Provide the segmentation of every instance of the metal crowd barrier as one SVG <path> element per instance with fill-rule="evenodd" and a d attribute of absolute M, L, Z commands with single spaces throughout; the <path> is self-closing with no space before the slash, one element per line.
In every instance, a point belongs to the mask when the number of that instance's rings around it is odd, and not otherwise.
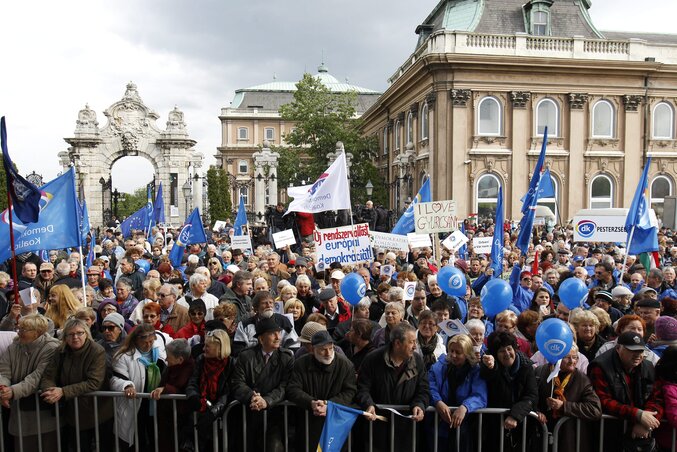
<path fill-rule="evenodd" d="M 242 412 L 241 439 L 242 444 L 238 446 L 238 450 L 246 451 L 255 449 L 248 445 L 247 407 L 234 400 L 226 408 L 221 417 L 212 423 L 212 442 L 213 450 L 229 451 L 231 435 L 238 434 L 229 428 L 228 417 L 237 415 L 233 410 L 240 408 Z M 536 447 L 542 452 L 547 452 L 551 443 L 553 452 L 558 452 L 560 435 L 565 422 L 576 421 L 576 452 L 580 449 L 581 420 L 576 418 L 561 417 L 550 433 L 546 424 L 539 423 L 536 413 L 532 412 L 528 414 L 541 431 L 541 439 Z M 99 398 L 113 398 L 113 420 L 116 452 L 120 450 L 117 419 L 117 403 L 120 398 L 125 398 L 124 392 L 112 392 L 96 391 L 81 397 L 93 397 L 94 409 L 95 451 L 100 452 L 100 427 L 98 417 L 98 408 Z M 475 450 L 481 452 L 483 448 L 483 422 L 486 416 L 500 416 L 499 452 L 504 450 L 504 421 L 509 409 L 486 408 L 467 415 L 477 417 Z M 391 405 L 377 405 L 378 410 L 389 412 L 389 429 L 390 451 L 395 452 L 396 434 L 394 422 L 396 414 L 391 411 L 409 412 L 409 406 Z M 290 436 L 289 408 L 296 406 L 289 401 L 278 405 L 283 411 L 283 442 L 285 452 L 290 450 L 289 440 Z M 14 437 L 20 452 L 28 451 L 24 444 L 20 405 L 17 403 L 12 405 L 12 409 L 16 409 L 18 435 Z M 438 447 L 440 420 L 437 411 L 430 406 L 426 410 L 426 417 L 433 415 L 433 450 L 437 451 Z M 172 420 L 175 427 L 180 426 L 176 402 L 186 400 L 186 395 L 162 395 L 160 400 L 172 400 Z M 54 410 L 56 425 L 57 450 L 61 452 L 61 407 L 55 403 Z M 605 414 L 600 422 L 599 435 L 599 451 L 604 452 L 604 423 L 611 420 L 618 421 L 622 420 Z M 200 439 L 197 426 L 197 413 L 192 413 L 192 431 L 194 450 L 199 450 Z M 154 451 L 159 451 L 158 416 L 151 416 L 153 425 Z M 261 412 L 263 420 L 263 450 L 267 450 L 268 410 Z M 417 423 L 411 419 L 412 452 L 417 450 Z M 526 452 L 527 444 L 527 419 L 521 425 L 522 452 Z M 79 399 L 77 396 L 74 400 L 75 414 L 75 431 L 80 432 Z M 368 422 L 368 438 L 367 451 L 373 452 L 373 430 L 374 422 Z M 173 428 L 173 451 L 178 452 L 180 447 L 178 428 Z M 455 432 L 456 450 L 460 452 L 461 436 L 461 429 L 456 427 Z M 0 421 L 0 452 L 5 452 L 3 425 Z M 134 449 L 138 452 L 140 447 L 138 429 L 134 428 Z M 672 452 L 676 452 L 677 429 L 672 428 Z M 309 451 L 314 450 L 317 445 L 309 444 L 308 434 L 305 438 L 305 449 Z M 43 442 L 42 435 L 38 434 L 38 452 L 43 452 Z M 304 419 L 306 433 L 309 426 L 309 413 L 306 409 Z M 137 399 L 150 399 L 150 393 L 137 393 Z M 38 432 L 42 432 L 40 415 L 35 417 Z M 80 435 L 75 434 L 76 449 L 81 450 Z M 39 407 L 40 395 L 34 393 L 36 407 Z M 352 447 L 352 433 L 347 440 L 349 452 Z M 137 425 L 138 416 L 135 408 L 134 413 L 134 426 Z M 223 425 L 219 437 L 219 424 Z M 453 440 L 450 434 L 449 441 Z"/>
<path fill-rule="evenodd" d="M 581 433 L 581 424 L 582 420 L 578 418 L 568 417 L 566 416 L 559 419 L 553 428 L 552 433 L 552 452 L 559 452 L 559 447 L 560 433 L 563 425 L 567 422 L 572 421 L 576 421 L 576 446 L 575 451 L 580 451 Z M 622 420 L 616 417 L 604 414 L 599 421 L 599 444 L 598 448 L 599 452 L 604 452 L 604 432 L 605 430 L 604 425 L 606 421 L 612 421 L 623 422 L 623 431 L 626 431 L 628 426 L 626 420 Z M 677 428 L 672 427 L 672 431 L 671 452 L 676 452 L 677 444 Z M 593 423 L 597 421 L 589 421 Z"/>

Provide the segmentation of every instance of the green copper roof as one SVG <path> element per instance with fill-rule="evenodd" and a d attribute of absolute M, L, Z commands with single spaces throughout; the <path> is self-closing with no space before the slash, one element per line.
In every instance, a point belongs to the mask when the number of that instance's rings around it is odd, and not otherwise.
<path fill-rule="evenodd" d="M 447 30 L 462 31 L 473 31 L 481 17 L 484 4 L 484 0 L 459 0 L 459 1 L 447 3 L 442 24 L 442 28 Z"/>

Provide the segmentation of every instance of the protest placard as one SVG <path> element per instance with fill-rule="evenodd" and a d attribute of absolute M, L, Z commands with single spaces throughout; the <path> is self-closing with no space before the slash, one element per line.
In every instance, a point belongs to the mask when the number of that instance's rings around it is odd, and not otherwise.
<path fill-rule="evenodd" d="M 404 299 L 405 301 L 409 301 L 413 300 L 417 283 L 415 282 L 405 282 L 404 287 Z"/>
<path fill-rule="evenodd" d="M 225 228 L 227 224 L 226 221 L 218 220 L 215 221 L 215 222 L 212 230 L 215 232 L 219 232 Z"/>
<path fill-rule="evenodd" d="M 338 262 L 342 264 L 353 264 L 363 262 L 371 262 L 373 258 L 371 243 L 369 236 L 369 227 L 367 223 L 362 224 L 324 229 L 316 229 L 314 233 L 314 241 L 316 245 L 318 258 L 318 262 L 323 262 L 326 267 L 333 262 Z"/>
<path fill-rule="evenodd" d="M 413 248 L 428 247 L 432 247 L 432 242 L 429 235 L 427 234 L 411 233 L 407 233 L 407 237 L 409 244 Z"/>
<path fill-rule="evenodd" d="M 422 203 L 418 203 L 414 206 L 415 230 L 418 233 L 427 233 L 446 232 L 454 230 L 456 223 L 455 219 L 456 213 L 456 203 L 452 200 L 446 200 L 444 201 L 438 201 Z"/>
<path fill-rule="evenodd" d="M 288 245 L 295 245 L 296 241 L 293 230 L 291 229 L 286 230 L 275 233 L 272 234 L 273 239 L 276 249 L 283 248 Z"/>
<path fill-rule="evenodd" d="M 450 250 L 455 251 L 457 250 L 470 240 L 468 238 L 464 233 L 458 230 L 448 236 L 441 244 Z"/>
<path fill-rule="evenodd" d="M 252 254 L 252 249 L 251 240 L 249 235 L 242 235 L 236 236 L 231 237 L 231 249 L 240 249 L 247 254 Z"/>
<path fill-rule="evenodd" d="M 409 252 L 409 243 L 406 235 L 402 235 L 370 231 L 370 235 L 372 239 L 372 247 L 379 249 L 383 249 L 391 251 L 402 251 Z"/>
<path fill-rule="evenodd" d="M 473 239 L 473 249 L 475 253 L 480 254 L 487 254 L 491 252 L 493 237 L 477 237 Z"/>

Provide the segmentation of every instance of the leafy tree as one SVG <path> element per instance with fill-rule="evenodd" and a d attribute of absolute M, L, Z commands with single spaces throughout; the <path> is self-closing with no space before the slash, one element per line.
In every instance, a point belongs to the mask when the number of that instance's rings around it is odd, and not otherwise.
<path fill-rule="evenodd" d="M 132 194 L 124 193 L 124 200 L 118 200 L 118 213 L 120 219 L 125 218 L 138 210 L 147 204 L 147 190 L 146 186 L 138 187 Z"/>
<path fill-rule="evenodd" d="M 209 207 L 209 218 L 213 221 L 220 220 L 224 220 L 231 217 L 232 207 L 232 203 L 230 193 L 230 189 L 226 172 L 223 169 L 212 166 L 207 172 L 208 191 L 207 192 Z"/>
<path fill-rule="evenodd" d="M 286 148 L 276 147 L 275 151 L 280 153 L 278 172 L 279 187 L 286 187 L 290 184 L 299 185 L 303 181 L 311 184 L 328 166 L 327 154 L 336 150 L 336 143 L 341 140 L 347 153 L 352 154 L 350 173 L 351 183 L 351 196 L 353 203 L 364 203 L 367 199 L 365 186 L 370 179 L 375 188 L 371 198 L 376 204 L 385 204 L 387 197 L 385 182 L 372 163 L 377 154 L 378 144 L 374 137 L 362 137 L 359 131 L 360 120 L 355 118 L 355 107 L 357 100 L 357 92 L 333 93 L 316 77 L 306 73 L 299 83 L 292 102 L 281 107 L 280 112 L 283 120 L 295 123 L 295 128 L 285 136 L 285 140 L 290 146 Z"/>

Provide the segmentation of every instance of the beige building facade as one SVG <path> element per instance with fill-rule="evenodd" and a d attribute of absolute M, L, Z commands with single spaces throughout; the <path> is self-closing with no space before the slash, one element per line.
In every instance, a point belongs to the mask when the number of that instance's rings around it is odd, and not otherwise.
<path fill-rule="evenodd" d="M 395 72 L 385 93 L 363 116 L 365 134 L 377 136 L 381 147 L 377 163 L 391 189 L 391 208 L 400 210 L 414 196 L 427 176 L 431 178 L 433 200 L 455 199 L 459 218 L 477 214 L 480 218 L 493 217 L 499 184 L 504 187 L 506 217 L 519 220 L 521 204 L 542 145 L 544 128 L 548 128 L 546 166 L 550 168 L 557 197 L 541 200 L 565 221 L 583 208 L 629 207 L 644 164 L 651 155 L 650 186 L 652 205 L 660 216 L 664 196 L 674 195 L 677 170 L 677 142 L 675 134 L 677 99 L 677 35 L 665 35 L 599 32 L 588 16 L 589 0 L 566 2 L 538 0 L 442 0 L 416 30 L 419 36 L 418 47 Z"/>

